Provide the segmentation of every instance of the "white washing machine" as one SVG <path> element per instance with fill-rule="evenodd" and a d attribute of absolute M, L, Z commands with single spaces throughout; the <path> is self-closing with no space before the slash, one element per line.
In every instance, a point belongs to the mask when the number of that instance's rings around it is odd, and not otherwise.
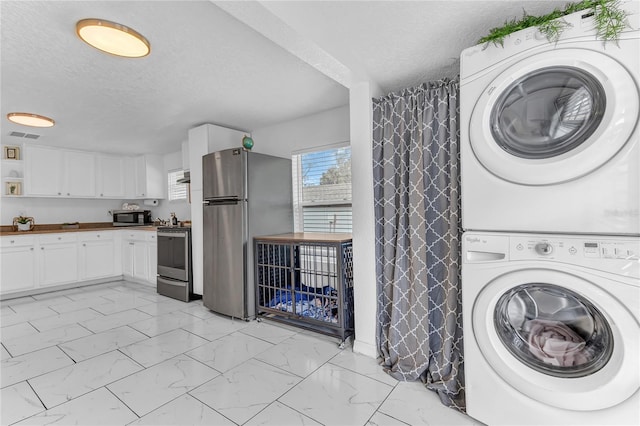
<path fill-rule="evenodd" d="M 640 156 L 639 137 L 640 15 L 637 1 L 622 3 L 628 11 L 629 28 L 623 32 L 618 43 L 596 40 L 592 17 L 586 12 L 578 12 L 564 18 L 570 25 L 557 43 L 548 42 L 534 27 L 513 34 L 505 40 L 504 47 L 477 46 L 464 50 L 461 55 L 460 113 L 463 228 L 469 230 L 586 233 L 609 235 L 640 235 Z"/>
<path fill-rule="evenodd" d="M 640 253 L 640 238 L 466 232 L 463 236 L 462 284 L 465 380 L 467 414 L 489 425 L 635 425 L 640 424 Z"/>

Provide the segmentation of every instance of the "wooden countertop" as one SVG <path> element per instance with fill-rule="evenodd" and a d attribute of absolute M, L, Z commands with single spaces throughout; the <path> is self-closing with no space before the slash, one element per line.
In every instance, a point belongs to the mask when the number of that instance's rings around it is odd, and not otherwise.
<path fill-rule="evenodd" d="M 308 242 L 316 242 L 339 243 L 348 242 L 352 240 L 352 234 L 348 233 L 329 233 L 307 232 L 298 232 L 296 233 L 291 233 L 272 235 L 254 237 L 254 240 L 281 241 Z"/>
<path fill-rule="evenodd" d="M 79 228 L 69 229 L 63 229 L 61 224 L 44 224 L 40 225 L 36 224 L 33 230 L 29 231 L 14 231 L 12 225 L 4 225 L 0 226 L 0 236 L 11 235 L 28 235 L 54 233 L 77 232 L 116 230 L 120 230 L 125 229 L 129 230 L 150 231 L 156 231 L 157 227 L 155 226 L 143 226 L 117 227 L 113 226 L 112 222 L 100 222 L 98 223 L 80 223 Z"/>

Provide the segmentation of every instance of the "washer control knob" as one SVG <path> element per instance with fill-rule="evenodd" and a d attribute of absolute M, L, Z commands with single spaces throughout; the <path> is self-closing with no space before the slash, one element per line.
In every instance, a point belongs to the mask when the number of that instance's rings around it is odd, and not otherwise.
<path fill-rule="evenodd" d="M 553 247 L 550 243 L 540 242 L 542 243 L 537 243 L 535 246 L 535 251 L 539 254 L 544 255 L 548 255 L 552 253 L 553 251 Z"/>

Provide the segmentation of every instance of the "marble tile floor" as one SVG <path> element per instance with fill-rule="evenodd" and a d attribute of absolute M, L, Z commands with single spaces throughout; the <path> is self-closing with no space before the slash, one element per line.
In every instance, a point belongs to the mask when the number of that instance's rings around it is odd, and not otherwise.
<path fill-rule="evenodd" d="M 217 315 L 204 308 L 200 301 L 185 303 L 158 295 L 153 287 L 122 281 L 55 292 L 0 302 L 1 381 L 0 424 L 7 425 L 77 424 L 82 425 L 459 425 L 482 425 L 472 418 L 443 406 L 436 395 L 419 383 L 399 382 L 385 374 L 373 359 L 354 353 L 349 346 L 342 350 L 338 346 L 338 339 L 268 321 L 240 321 Z"/>

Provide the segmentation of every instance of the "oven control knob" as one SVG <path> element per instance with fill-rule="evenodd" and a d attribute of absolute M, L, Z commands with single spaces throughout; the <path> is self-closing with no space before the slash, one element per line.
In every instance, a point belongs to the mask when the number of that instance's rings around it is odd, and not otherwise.
<path fill-rule="evenodd" d="M 537 243 L 535 246 L 535 250 L 538 254 L 543 255 L 548 255 L 552 253 L 553 251 L 553 247 L 552 245 L 548 243 L 543 242 L 541 243 Z"/>

